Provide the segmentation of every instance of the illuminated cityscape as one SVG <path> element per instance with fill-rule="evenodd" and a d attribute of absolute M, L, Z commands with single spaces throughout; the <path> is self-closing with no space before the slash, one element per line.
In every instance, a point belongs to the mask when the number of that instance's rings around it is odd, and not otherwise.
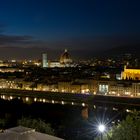
<path fill-rule="evenodd" d="M 5 62 L 1 61 L 1 65 L 0 72 L 1 73 L 0 86 L 1 89 L 10 89 L 27 90 L 44 91 L 53 92 L 57 92 L 77 94 L 88 94 L 95 95 L 97 94 L 102 95 L 117 96 L 121 96 L 140 97 L 140 84 L 139 80 L 140 76 L 140 69 L 132 68 L 127 68 L 129 62 L 124 59 L 121 64 L 117 63 L 117 65 L 112 65 L 112 61 L 116 60 L 106 60 L 107 62 L 96 59 L 96 64 L 94 61 L 94 67 L 92 62 L 86 62 L 82 63 L 78 62 L 72 62 L 72 58 L 70 58 L 70 54 L 65 50 L 60 56 L 60 60 L 54 62 L 47 59 L 47 53 L 42 55 L 42 61 L 28 60 L 19 61 L 13 60 Z M 108 63 L 108 65 L 104 65 L 101 63 Z"/>
<path fill-rule="evenodd" d="M 140 7 L 139 9 L 140 1 L 136 0 L 119 0 L 115 1 L 111 0 L 103 1 L 105 0 L 50 0 L 7 0 L 1 1 L 0 8 L 0 140 L 79 140 L 139 140 L 140 138 L 140 44 Z"/>

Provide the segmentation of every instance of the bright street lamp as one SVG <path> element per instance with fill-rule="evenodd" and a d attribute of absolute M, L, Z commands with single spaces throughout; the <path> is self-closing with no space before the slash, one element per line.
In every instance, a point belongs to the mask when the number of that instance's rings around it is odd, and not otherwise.
<path fill-rule="evenodd" d="M 98 129 L 100 133 L 103 133 L 105 130 L 105 125 L 101 124 L 99 124 Z"/>
<path fill-rule="evenodd" d="M 99 124 L 98 127 L 98 131 L 99 131 L 101 136 L 101 140 L 103 140 L 103 133 L 104 133 L 106 128 L 104 124 Z"/>

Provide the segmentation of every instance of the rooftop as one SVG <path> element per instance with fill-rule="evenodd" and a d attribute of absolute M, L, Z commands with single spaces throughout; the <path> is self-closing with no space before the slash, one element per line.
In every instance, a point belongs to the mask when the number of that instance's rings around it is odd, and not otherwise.
<path fill-rule="evenodd" d="M 38 132 L 35 131 L 35 129 L 23 127 L 24 126 L 19 126 L 5 130 L 3 133 L 0 134 L 0 140 L 64 140 L 60 138 L 59 138 L 46 134 Z"/>

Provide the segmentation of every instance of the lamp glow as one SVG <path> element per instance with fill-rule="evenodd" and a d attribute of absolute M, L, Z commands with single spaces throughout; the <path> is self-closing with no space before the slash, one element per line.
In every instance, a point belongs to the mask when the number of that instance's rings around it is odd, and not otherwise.
<path fill-rule="evenodd" d="M 105 130 L 105 125 L 101 124 L 98 126 L 98 128 L 99 132 L 103 133 Z"/>

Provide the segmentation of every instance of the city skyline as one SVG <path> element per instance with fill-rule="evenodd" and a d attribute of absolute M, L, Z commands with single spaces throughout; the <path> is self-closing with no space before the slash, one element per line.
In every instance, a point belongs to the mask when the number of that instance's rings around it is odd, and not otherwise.
<path fill-rule="evenodd" d="M 39 0 L 32 1 L 22 0 L 20 2 L 16 0 L 13 1 L 7 0 L 1 2 L 0 9 L 0 14 L 1 18 L 0 23 L 0 54 L 1 58 L 7 57 L 14 58 L 33 58 L 41 56 L 41 53 L 48 52 L 50 59 L 54 56 L 59 55 L 66 48 L 71 51 L 74 56 L 78 58 L 86 58 L 93 57 L 96 53 L 102 55 L 102 52 L 106 52 L 106 55 L 111 54 L 110 50 L 118 48 L 129 48 L 130 52 L 134 45 L 139 52 L 140 38 L 140 30 L 139 26 L 140 22 L 139 16 L 140 12 L 139 7 L 140 2 L 135 0 L 133 2 L 129 0 L 107 1 L 99 0 L 101 1 L 90 1 L 92 0 L 84 1 L 85 0 L 79 1 L 68 1 L 60 0 L 62 1 L 52 0 L 54 1 L 43 0 L 39 1 Z"/>
<path fill-rule="evenodd" d="M 7 140 L 13 138 L 12 140 L 19 139 L 35 139 L 43 140 L 46 136 L 48 139 L 71 140 L 104 140 L 130 140 L 139 139 L 140 135 L 140 54 L 139 56 L 140 48 L 140 1 L 136 0 L 44 0 L 1 0 L 0 7 L 0 111 L 0 139 Z"/>

